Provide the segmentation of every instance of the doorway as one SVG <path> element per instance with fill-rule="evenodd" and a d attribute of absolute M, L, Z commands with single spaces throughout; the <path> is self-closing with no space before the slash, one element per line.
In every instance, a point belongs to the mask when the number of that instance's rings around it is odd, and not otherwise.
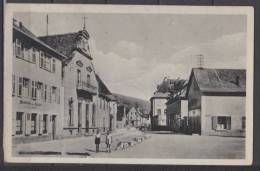
<path fill-rule="evenodd" d="M 82 103 L 78 103 L 78 133 L 81 134 L 82 132 Z"/>
<path fill-rule="evenodd" d="M 56 139 L 56 115 L 52 115 L 51 117 L 52 125 L 52 139 Z"/>
<path fill-rule="evenodd" d="M 89 104 L 86 104 L 85 115 L 85 128 L 86 126 L 85 132 L 88 133 L 89 131 Z"/>

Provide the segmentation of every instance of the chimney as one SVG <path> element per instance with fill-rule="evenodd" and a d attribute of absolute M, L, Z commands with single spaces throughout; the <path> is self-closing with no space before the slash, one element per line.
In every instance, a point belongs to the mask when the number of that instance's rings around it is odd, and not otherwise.
<path fill-rule="evenodd" d="M 238 76 L 236 76 L 235 84 L 238 86 L 240 86 L 240 77 Z"/>
<path fill-rule="evenodd" d="M 23 26 L 22 22 L 19 22 L 19 27 L 22 28 L 23 28 Z"/>

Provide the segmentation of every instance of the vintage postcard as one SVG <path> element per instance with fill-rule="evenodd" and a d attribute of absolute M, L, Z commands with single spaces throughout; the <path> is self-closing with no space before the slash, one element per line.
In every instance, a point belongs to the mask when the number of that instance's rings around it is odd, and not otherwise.
<path fill-rule="evenodd" d="M 95 5 L 7 4 L 5 8 L 4 39 L 4 150 L 5 163 L 88 163 L 131 164 L 149 164 L 232 165 L 248 165 L 252 164 L 253 137 L 253 7 L 247 7 L 140 6 L 106 5 Z"/>

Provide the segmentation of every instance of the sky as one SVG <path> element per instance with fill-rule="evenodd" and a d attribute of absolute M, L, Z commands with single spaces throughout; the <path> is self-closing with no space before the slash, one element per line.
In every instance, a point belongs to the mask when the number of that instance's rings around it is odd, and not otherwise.
<path fill-rule="evenodd" d="M 173 79 L 177 78 L 188 79 L 192 68 L 198 67 L 198 55 L 202 54 L 204 58 L 203 68 L 230 68 L 246 69 L 246 16 L 238 15 L 228 15 L 172 14 L 114 14 L 82 13 L 48 13 L 49 20 L 48 31 L 49 35 L 76 32 L 82 30 L 85 16 L 86 28 L 90 35 L 89 45 L 95 69 L 112 92 L 126 95 L 148 100 L 153 94 L 158 84 L 166 77 Z M 47 13 L 17 13 L 13 16 L 37 36 L 42 36 L 46 35 L 46 17 Z"/>

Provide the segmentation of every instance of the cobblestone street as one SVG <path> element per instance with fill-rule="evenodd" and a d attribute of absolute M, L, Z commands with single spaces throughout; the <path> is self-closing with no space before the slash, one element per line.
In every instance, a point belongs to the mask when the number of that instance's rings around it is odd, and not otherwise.
<path fill-rule="evenodd" d="M 36 156 L 41 155 L 55 156 L 78 157 L 123 158 L 176 158 L 193 159 L 197 158 L 204 159 L 236 159 L 244 158 L 244 150 L 245 139 L 243 138 L 224 137 L 212 136 L 196 136 L 171 134 L 168 132 L 154 132 L 144 133 L 150 137 L 141 142 L 123 149 L 116 150 L 116 147 L 119 141 L 123 141 L 128 138 L 140 136 L 142 134 L 137 131 L 120 132 L 114 133 L 114 142 L 112 146 L 112 153 L 106 153 L 106 147 L 104 141 L 104 136 L 102 136 L 101 145 L 101 149 L 99 153 L 95 153 L 94 136 L 60 140 L 53 141 L 19 145 L 14 147 L 14 152 L 21 155 L 32 154 Z"/>

